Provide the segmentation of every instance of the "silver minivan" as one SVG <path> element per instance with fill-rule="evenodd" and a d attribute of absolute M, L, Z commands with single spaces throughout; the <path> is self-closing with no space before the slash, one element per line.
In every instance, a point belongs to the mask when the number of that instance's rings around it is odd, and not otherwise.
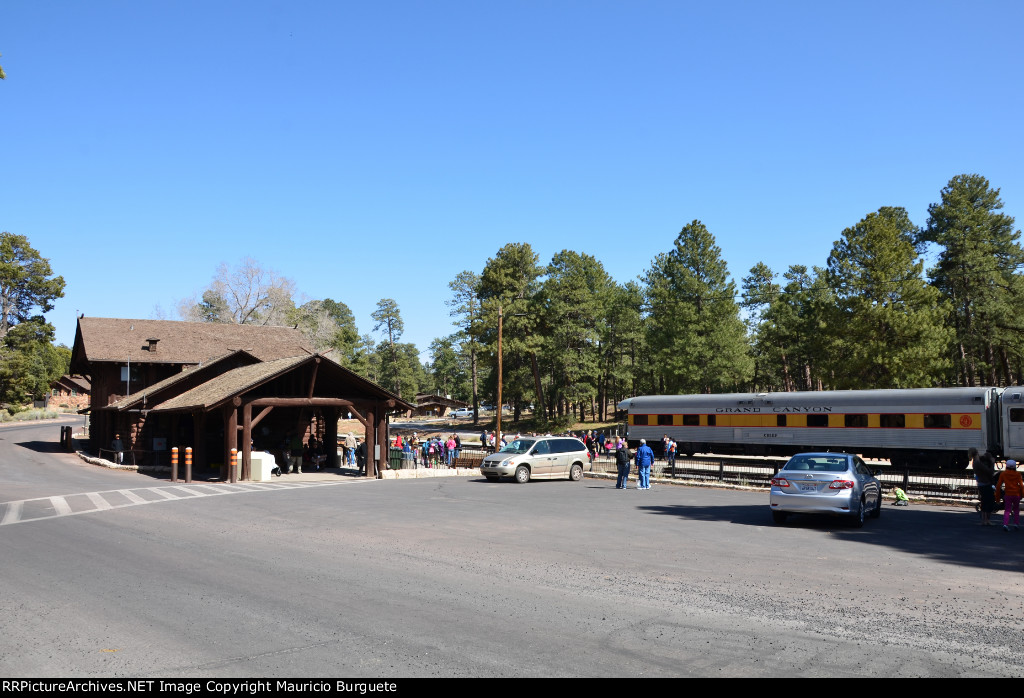
<path fill-rule="evenodd" d="M 517 483 L 525 483 L 533 479 L 554 479 L 567 478 L 576 482 L 583 478 L 584 467 L 588 460 L 588 453 L 583 442 L 576 438 L 545 436 L 543 437 L 520 437 L 505 445 L 499 452 L 486 456 L 480 467 L 483 475 L 490 481 L 496 481 L 503 477 L 513 477 Z"/>

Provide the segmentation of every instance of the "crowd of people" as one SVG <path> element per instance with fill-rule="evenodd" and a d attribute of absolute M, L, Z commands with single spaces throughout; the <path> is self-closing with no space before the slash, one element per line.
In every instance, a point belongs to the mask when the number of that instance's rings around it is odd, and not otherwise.
<path fill-rule="evenodd" d="M 438 434 L 421 440 L 415 431 L 411 436 L 404 439 L 401 434 L 397 435 L 392 444 L 392 448 L 402 450 L 403 458 L 412 462 L 414 468 L 422 466 L 427 468 L 444 466 L 452 467 L 460 455 L 462 448 L 461 438 L 456 432 L 444 437 Z"/>

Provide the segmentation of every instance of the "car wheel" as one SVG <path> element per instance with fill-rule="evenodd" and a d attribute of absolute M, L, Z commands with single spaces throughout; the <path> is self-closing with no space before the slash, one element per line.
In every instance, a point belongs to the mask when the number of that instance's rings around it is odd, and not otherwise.
<path fill-rule="evenodd" d="M 788 516 L 787 512 L 777 511 L 771 511 L 773 522 L 776 524 L 781 525 L 786 523 Z"/>
<path fill-rule="evenodd" d="M 862 528 L 865 521 L 865 502 L 861 501 L 857 512 L 853 516 L 851 524 L 854 528 Z"/>
<path fill-rule="evenodd" d="M 876 505 L 874 509 L 871 513 L 871 518 L 875 519 L 879 518 L 882 512 L 882 498 L 880 493 L 879 493 L 876 501 Z"/>
<path fill-rule="evenodd" d="M 529 482 L 530 478 L 530 473 L 529 469 L 525 466 L 519 466 L 515 472 L 515 479 L 517 483 L 522 484 Z"/>
<path fill-rule="evenodd" d="M 583 477 L 583 469 L 582 465 L 577 463 L 571 467 L 569 476 L 571 481 L 580 481 Z"/>

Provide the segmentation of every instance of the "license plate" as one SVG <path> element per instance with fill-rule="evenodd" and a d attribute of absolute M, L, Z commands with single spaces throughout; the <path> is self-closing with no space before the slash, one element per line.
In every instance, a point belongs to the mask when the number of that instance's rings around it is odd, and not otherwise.
<path fill-rule="evenodd" d="M 800 491 L 805 492 L 817 492 L 817 483 L 798 483 L 799 485 Z"/>

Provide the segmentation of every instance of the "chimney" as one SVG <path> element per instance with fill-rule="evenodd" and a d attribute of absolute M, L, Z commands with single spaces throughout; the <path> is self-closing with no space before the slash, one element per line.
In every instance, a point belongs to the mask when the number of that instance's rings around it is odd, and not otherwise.
<path fill-rule="evenodd" d="M 147 338 L 148 345 L 147 350 L 151 353 L 155 353 L 157 350 L 157 344 L 160 339 L 154 338 Z"/>

